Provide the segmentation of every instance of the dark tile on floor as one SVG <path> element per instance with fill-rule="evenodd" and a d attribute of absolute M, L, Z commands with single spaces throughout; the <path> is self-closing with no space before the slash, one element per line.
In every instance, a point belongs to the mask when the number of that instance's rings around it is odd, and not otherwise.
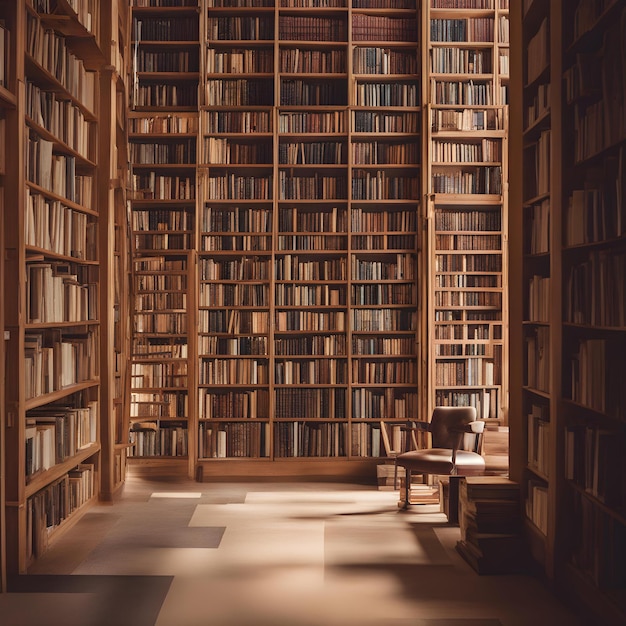
<path fill-rule="evenodd" d="M 87 593 L 93 596 L 93 605 L 89 615 L 85 617 L 84 626 L 154 626 L 160 610 L 174 577 L 164 576 L 101 576 L 97 575 L 83 576 L 51 576 L 29 575 L 14 578 L 9 581 L 9 591 L 16 593 Z"/>

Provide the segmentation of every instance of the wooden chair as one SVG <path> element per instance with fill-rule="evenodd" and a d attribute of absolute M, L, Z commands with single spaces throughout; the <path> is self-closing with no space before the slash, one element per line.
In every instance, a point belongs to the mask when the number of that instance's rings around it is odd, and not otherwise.
<path fill-rule="evenodd" d="M 484 422 L 476 420 L 476 411 L 474 407 L 435 407 L 430 422 L 418 421 L 412 422 L 412 428 L 418 432 L 430 433 L 432 442 L 430 447 L 403 452 L 395 456 L 395 466 L 405 468 L 404 494 L 397 505 L 401 508 L 407 508 L 411 504 L 410 495 L 412 474 L 457 476 L 479 475 L 485 472 L 485 461 L 481 453 Z M 458 504 L 451 487 L 449 510 L 453 510 Z"/>

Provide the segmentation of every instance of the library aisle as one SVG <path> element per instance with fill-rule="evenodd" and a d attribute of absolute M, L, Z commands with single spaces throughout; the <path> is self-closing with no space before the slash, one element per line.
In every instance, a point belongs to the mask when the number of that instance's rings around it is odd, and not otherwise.
<path fill-rule="evenodd" d="M 35 565 L 33 571 L 10 584 L 10 593 L 0 595 L 0 620 L 3 626 L 248 626 L 368 626 L 532 626 L 579 625 L 575 616 L 562 606 L 538 580 L 527 575 L 478 576 L 454 549 L 460 528 L 449 526 L 435 504 L 399 511 L 396 506 L 397 493 L 360 485 L 307 483 L 195 483 L 173 478 L 148 480 L 131 471 L 120 499 L 111 505 L 95 505 L 77 524 L 75 532 L 62 537 Z"/>

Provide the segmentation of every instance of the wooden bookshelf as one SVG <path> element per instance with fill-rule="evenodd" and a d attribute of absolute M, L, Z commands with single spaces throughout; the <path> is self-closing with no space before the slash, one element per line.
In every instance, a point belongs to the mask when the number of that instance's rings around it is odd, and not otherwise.
<path fill-rule="evenodd" d="M 8 218 L 8 207 L 11 201 L 11 192 L 7 170 L 8 152 L 7 148 L 11 125 L 15 118 L 16 110 L 17 68 L 15 67 L 16 49 L 17 8 L 15 1 L 0 6 L 0 146 L 0 210 L 2 217 L 0 221 L 0 248 L 2 252 L 0 260 L 0 290 L 3 294 L 7 293 L 4 266 L 5 253 L 4 242 L 5 223 Z M 0 519 L 0 592 L 6 591 L 6 561 L 7 549 L 6 536 L 7 522 L 5 514 L 6 490 L 5 480 L 7 461 L 3 452 L 0 461 Z M 6 374 L 5 366 L 6 360 L 5 347 L 8 339 L 5 328 L 5 314 L 4 307 L 0 307 L 0 331 L 2 335 L 2 341 L 0 345 L 0 380 L 4 381 Z M 5 384 L 0 390 L 0 451 L 5 451 L 5 426 L 6 422 L 5 401 Z"/>
<path fill-rule="evenodd" d="M 128 123 L 128 154 L 131 165 L 130 197 L 132 323 L 131 360 L 129 373 L 131 392 L 129 425 L 131 446 L 127 452 L 133 463 L 158 460 L 189 460 L 189 474 L 193 472 L 193 454 L 189 454 L 189 433 L 193 442 L 195 433 L 189 427 L 195 416 L 195 404 L 192 393 L 194 373 L 189 366 L 196 347 L 191 334 L 195 325 L 195 282 L 192 278 L 195 269 L 197 184 L 196 175 L 198 130 L 199 56 L 199 18 L 197 2 L 131 2 L 132 95 Z"/>
<path fill-rule="evenodd" d="M 580 2 L 526 2 L 513 19 L 524 53 L 520 58 L 523 80 L 518 86 L 524 105 L 516 112 L 519 140 L 524 151 L 523 171 L 512 185 L 522 192 L 520 232 L 524 234 L 515 271 L 524 286 L 523 318 L 516 322 L 523 341 L 515 344 L 526 364 L 513 383 L 519 388 L 520 410 L 512 421 L 523 445 L 513 469 L 525 490 L 527 503 L 527 529 L 533 553 L 543 572 L 596 623 L 617 624 L 626 620 L 626 579 L 622 555 L 626 532 L 623 446 L 626 442 L 623 389 L 625 325 L 622 289 L 625 253 L 624 222 L 626 144 L 623 39 L 626 11 L 622 2 Z M 573 530 L 563 534 L 564 525 Z"/>
<path fill-rule="evenodd" d="M 429 101 L 426 123 L 428 130 L 428 222 L 430 262 L 428 326 L 431 330 L 429 366 L 430 405 L 471 405 L 476 407 L 480 417 L 506 422 L 508 402 L 508 354 L 507 331 L 508 307 L 507 243 L 508 223 L 507 185 L 508 77 L 509 18 L 508 3 L 488 0 L 465 1 L 430 0 L 427 15 L 427 62 Z"/>
<path fill-rule="evenodd" d="M 4 289 L 13 295 L 4 302 L 6 359 L 16 365 L 5 372 L 5 418 L 6 484 L 3 504 L 6 508 L 6 533 L 13 538 L 6 550 L 7 569 L 10 574 L 25 573 L 30 563 L 46 549 L 62 529 L 72 525 L 100 492 L 103 449 L 101 410 L 106 397 L 101 377 L 108 332 L 101 312 L 109 305 L 104 285 L 106 238 L 104 234 L 107 212 L 98 189 L 109 186 L 107 170 L 99 171 L 102 155 L 99 137 L 108 109 L 100 101 L 100 72 L 106 61 L 100 45 L 102 16 L 98 1 L 75 11 L 69 3 L 59 0 L 53 3 L 3 2 L 2 16 L 12 28 L 8 82 L 2 98 L 5 123 L 3 145 L 12 145 L 12 158 L 6 161 L 2 176 L 4 192 Z M 48 46 L 58 52 L 53 58 L 43 52 Z"/>
<path fill-rule="evenodd" d="M 405 419 L 418 414 L 417 288 L 418 218 L 421 182 L 419 17 L 415 2 L 380 3 L 335 1 L 321 4 L 308 2 L 212 3 L 204 7 L 207 31 L 203 75 L 205 96 L 201 108 L 202 201 L 199 205 L 198 314 L 199 465 L 204 476 L 245 471 L 318 475 L 348 472 L 383 455 L 378 424 L 381 417 Z M 254 469 L 243 470 L 242 461 L 255 462 Z"/>
<path fill-rule="evenodd" d="M 102 421 L 101 436 L 103 446 L 101 499 L 111 499 L 122 485 L 125 475 L 128 443 L 130 332 L 130 302 L 127 296 L 130 292 L 130 236 L 127 206 L 127 191 L 129 158 L 127 128 L 129 30 L 129 8 L 126 2 L 118 0 L 103 17 L 101 30 L 111 42 L 105 69 L 101 74 L 100 98 L 108 113 L 102 124 L 101 154 L 100 163 L 108 163 L 110 184 L 99 188 L 106 221 L 101 228 L 101 247 L 103 255 L 101 278 L 102 288 L 107 290 L 106 306 L 101 315 L 103 325 L 108 328 L 107 339 L 103 349 L 101 387 L 101 401 L 103 412 L 109 418 Z"/>

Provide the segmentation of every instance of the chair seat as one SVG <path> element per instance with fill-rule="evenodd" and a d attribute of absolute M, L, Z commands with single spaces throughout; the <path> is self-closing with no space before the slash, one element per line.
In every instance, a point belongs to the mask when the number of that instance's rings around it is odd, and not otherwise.
<path fill-rule="evenodd" d="M 450 474 L 453 468 L 452 457 L 452 450 L 439 448 L 432 449 L 414 450 L 396 456 L 397 465 L 413 472 L 435 475 L 440 474 Z M 456 474 L 463 475 L 483 474 L 485 468 L 485 460 L 481 455 L 468 451 L 458 450 L 456 454 Z"/>

